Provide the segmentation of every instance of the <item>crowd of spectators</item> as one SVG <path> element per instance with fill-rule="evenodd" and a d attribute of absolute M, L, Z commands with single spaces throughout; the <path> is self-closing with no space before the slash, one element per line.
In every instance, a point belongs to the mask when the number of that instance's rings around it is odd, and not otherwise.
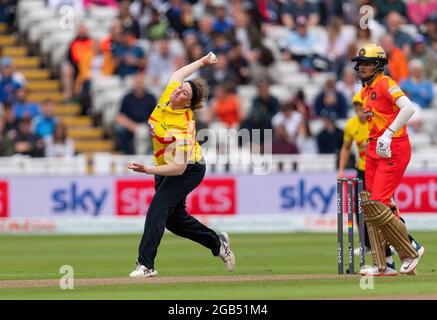
<path fill-rule="evenodd" d="M 47 98 L 40 104 L 28 100 L 28 91 L 27 82 L 24 76 L 20 73 L 15 71 L 10 57 L 5 57 L 0 54 L 0 156 L 10 156 L 15 154 L 19 154 L 34 157 L 55 157 L 74 156 L 74 140 L 67 138 L 65 125 L 61 123 L 55 115 L 55 103 Z M 61 139 L 56 135 L 56 130 L 63 130 L 65 136 Z M 63 152 L 62 147 L 68 144 L 70 147 L 69 152 Z"/>
<path fill-rule="evenodd" d="M 397 81 L 409 97 L 421 108 L 432 108 L 433 86 L 437 81 L 437 0 L 356 0 L 352 1 L 334 0 L 156 0 L 85 0 L 81 1 L 48 0 L 48 5 L 56 8 L 65 4 L 73 4 L 77 10 L 86 10 L 93 6 L 108 6 L 117 8 L 118 14 L 107 36 L 102 39 L 92 39 L 84 23 L 78 24 L 76 37 L 70 44 L 66 60 L 62 67 L 64 98 L 67 103 L 77 99 L 82 107 L 82 114 L 89 114 L 91 109 L 90 89 L 94 75 L 117 75 L 123 78 L 134 77 L 134 89 L 124 97 L 115 121 L 117 148 L 124 153 L 134 153 L 132 142 L 136 131 L 142 129 L 145 120 L 151 113 L 157 98 L 147 87 L 163 88 L 172 72 L 182 65 L 193 61 L 210 51 L 215 51 L 219 62 L 194 74 L 206 79 L 211 89 L 210 100 L 206 109 L 198 114 L 198 127 L 206 127 L 218 123 L 227 128 L 273 129 L 273 153 L 335 153 L 340 149 L 342 142 L 342 130 L 336 126 L 336 120 L 344 120 L 351 114 L 353 96 L 360 88 L 350 61 L 362 43 L 373 41 L 381 43 L 388 56 L 387 73 Z M 310 78 L 322 72 L 333 74 L 321 87 L 313 102 L 308 100 L 298 86 L 291 101 L 282 102 L 268 89 L 278 81 L 270 73 L 274 64 L 292 60 L 299 65 L 299 72 L 308 74 Z M 242 107 L 243 103 L 237 93 L 238 85 L 257 85 L 257 93 L 247 113 Z M 282 26 L 289 31 L 277 42 L 279 55 L 263 41 L 274 26 Z M 360 28 L 364 12 L 359 10 L 364 4 L 374 8 L 374 19 L 368 20 L 369 28 Z M 0 90 L 0 98 L 4 101 L 17 94 L 20 86 L 11 80 L 9 91 Z M 324 127 L 316 136 L 312 136 L 310 122 L 321 118 Z M 355 26 L 356 36 L 352 39 L 342 32 L 344 24 Z M 142 45 L 145 41 L 151 45 L 146 47 Z M 6 86 L 1 79 L 0 88 Z"/>

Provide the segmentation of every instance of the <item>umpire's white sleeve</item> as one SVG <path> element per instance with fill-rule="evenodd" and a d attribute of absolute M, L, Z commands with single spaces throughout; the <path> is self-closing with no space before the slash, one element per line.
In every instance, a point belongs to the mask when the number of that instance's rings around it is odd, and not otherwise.
<path fill-rule="evenodd" d="M 400 109 L 400 111 L 395 119 L 389 127 L 389 128 L 395 132 L 396 132 L 405 125 L 410 118 L 411 118 L 415 111 L 414 107 L 412 103 L 408 97 L 404 96 L 402 96 L 396 100 L 396 104 Z"/>

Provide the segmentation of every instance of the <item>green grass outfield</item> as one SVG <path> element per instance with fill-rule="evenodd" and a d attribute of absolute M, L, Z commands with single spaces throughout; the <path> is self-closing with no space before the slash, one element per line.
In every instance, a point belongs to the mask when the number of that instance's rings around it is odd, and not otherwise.
<path fill-rule="evenodd" d="M 336 251 L 336 235 L 312 233 L 278 234 L 231 234 L 232 247 L 237 257 L 237 267 L 233 273 L 227 272 L 221 260 L 212 256 L 208 250 L 188 240 L 166 234 L 159 249 L 156 265 L 159 275 L 153 279 L 136 279 L 132 282 L 127 277 L 134 265 L 140 235 L 85 236 L 0 236 L 0 299 L 307 299 L 384 297 L 427 298 L 437 298 L 437 251 L 437 232 L 415 232 L 413 236 L 425 246 L 426 251 L 419 265 L 417 276 L 378 277 L 374 279 L 374 290 L 361 290 L 359 276 L 337 276 Z M 74 268 L 75 286 L 73 290 L 61 290 L 58 285 L 61 275 L 58 271 L 62 265 L 70 265 Z M 47 285 L 37 279 L 54 279 Z M 396 256 L 397 268 L 401 264 Z M 371 258 L 367 256 L 365 261 L 370 262 Z M 84 278 L 91 279 L 80 283 Z"/>

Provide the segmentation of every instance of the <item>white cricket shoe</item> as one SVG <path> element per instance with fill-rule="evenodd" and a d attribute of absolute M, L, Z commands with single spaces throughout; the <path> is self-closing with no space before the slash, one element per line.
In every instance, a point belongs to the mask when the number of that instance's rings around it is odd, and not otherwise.
<path fill-rule="evenodd" d="M 408 274 L 409 273 L 415 269 L 420 259 L 424 253 L 425 252 L 425 248 L 423 246 L 417 251 L 418 253 L 418 257 L 414 259 L 410 258 L 406 258 L 402 260 L 402 264 L 400 269 L 400 273 L 404 274 Z"/>
<path fill-rule="evenodd" d="M 137 264 L 137 266 L 135 270 L 130 273 L 129 277 L 134 278 L 142 278 L 155 277 L 158 273 L 158 271 L 154 269 L 150 269 L 146 267 L 143 265 Z"/>
<path fill-rule="evenodd" d="M 234 270 L 236 262 L 236 259 L 234 254 L 231 250 L 230 242 L 230 238 L 226 232 L 219 233 L 219 237 L 221 244 L 219 255 L 222 259 L 228 271 L 230 272 Z"/>
<path fill-rule="evenodd" d="M 363 249 L 364 251 L 364 255 L 371 255 L 371 248 L 366 246 L 365 245 Z M 354 248 L 354 254 L 355 256 L 359 256 L 360 252 L 360 248 L 356 248 L 355 250 Z"/>
<path fill-rule="evenodd" d="M 379 271 L 378 267 L 376 266 L 365 266 L 358 272 L 363 276 L 397 276 L 398 273 L 397 273 L 396 269 L 394 269 L 388 266 L 386 266 L 386 270 L 384 271 Z"/>

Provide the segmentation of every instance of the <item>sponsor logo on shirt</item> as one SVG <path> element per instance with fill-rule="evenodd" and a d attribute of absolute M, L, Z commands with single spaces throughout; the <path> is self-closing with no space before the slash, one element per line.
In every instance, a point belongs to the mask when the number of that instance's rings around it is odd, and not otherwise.
<path fill-rule="evenodd" d="M 397 92 L 400 92 L 401 90 L 399 86 L 395 86 L 390 88 L 389 87 L 388 92 L 392 95 Z"/>

